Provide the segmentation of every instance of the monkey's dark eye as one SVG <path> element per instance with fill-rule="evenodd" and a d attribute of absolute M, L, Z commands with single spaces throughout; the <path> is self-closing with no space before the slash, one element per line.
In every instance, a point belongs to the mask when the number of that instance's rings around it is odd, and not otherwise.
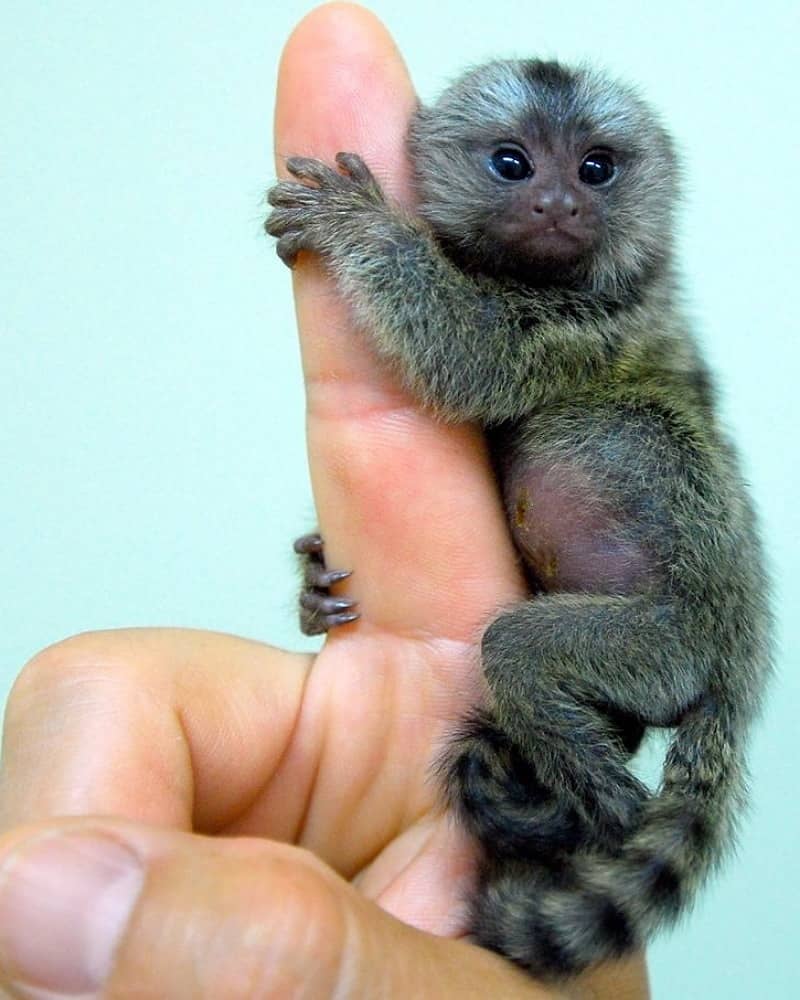
<path fill-rule="evenodd" d="M 612 155 L 606 151 L 598 150 L 588 154 L 583 161 L 579 169 L 580 180 L 587 185 L 597 186 L 606 183 L 614 176 L 616 169 Z"/>
<path fill-rule="evenodd" d="M 533 167 L 526 155 L 522 150 L 514 146 L 501 146 L 492 154 L 490 161 L 492 169 L 503 179 L 509 181 L 519 181 L 524 180 L 533 174 Z"/>

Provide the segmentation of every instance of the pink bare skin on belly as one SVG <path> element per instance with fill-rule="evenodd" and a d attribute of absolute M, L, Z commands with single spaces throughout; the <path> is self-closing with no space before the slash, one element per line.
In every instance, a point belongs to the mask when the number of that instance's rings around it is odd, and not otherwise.
<path fill-rule="evenodd" d="M 544 590 L 609 594 L 629 594 L 648 589 L 654 579 L 654 567 L 642 547 L 630 538 L 598 488 L 580 468 L 566 464 L 531 465 L 519 463 L 506 482 L 504 492 L 513 537 L 525 560 Z"/>

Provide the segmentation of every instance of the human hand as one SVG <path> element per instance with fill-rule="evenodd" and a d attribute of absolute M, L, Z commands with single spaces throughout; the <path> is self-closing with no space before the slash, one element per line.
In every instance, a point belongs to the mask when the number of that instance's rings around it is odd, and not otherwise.
<path fill-rule="evenodd" d="M 307 387 L 309 447 L 315 498 L 330 563 L 356 569 L 347 587 L 360 601 L 362 619 L 331 634 L 318 657 L 291 654 L 233 637 L 186 631 L 142 630 L 81 636 L 43 652 L 23 672 L 8 703 L 0 793 L 0 984 L 9 996 L 59 995 L 212 998 L 310 996 L 645 997 L 644 969 L 639 961 L 610 966 L 578 981 L 568 994 L 536 984 L 509 963 L 464 941 L 464 900 L 471 882 L 472 848 L 441 812 L 429 768 L 450 727 L 480 695 L 474 642 L 497 607 L 516 598 L 522 589 L 481 438 L 471 428 L 444 426 L 417 410 L 370 354 L 317 262 L 301 255 L 294 276 Z M 414 98 L 403 64 L 382 27 L 362 9 L 331 4 L 312 13 L 293 33 L 282 62 L 276 129 L 278 152 L 332 157 L 339 149 L 358 149 L 392 195 L 408 200 L 401 141 Z"/>

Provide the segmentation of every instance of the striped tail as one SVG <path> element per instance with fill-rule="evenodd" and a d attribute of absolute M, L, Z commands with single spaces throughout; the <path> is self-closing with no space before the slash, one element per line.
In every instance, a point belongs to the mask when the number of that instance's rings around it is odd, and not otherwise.
<path fill-rule="evenodd" d="M 744 800 L 744 774 L 739 745 L 741 728 L 708 704 L 688 713 L 676 731 L 666 757 L 661 789 L 643 806 L 640 821 L 613 853 L 588 850 L 568 851 L 550 861 L 499 856 L 488 850 L 474 907 L 474 932 L 478 942 L 503 954 L 540 976 L 558 978 L 572 975 L 600 960 L 620 957 L 643 945 L 656 931 L 673 923 L 692 902 L 699 887 L 732 841 L 734 821 Z"/>

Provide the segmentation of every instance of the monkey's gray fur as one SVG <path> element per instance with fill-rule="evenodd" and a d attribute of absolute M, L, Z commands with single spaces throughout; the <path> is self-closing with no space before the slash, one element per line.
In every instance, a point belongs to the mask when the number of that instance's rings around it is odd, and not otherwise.
<path fill-rule="evenodd" d="M 762 554 L 734 452 L 717 424 L 711 380 L 679 308 L 674 281 L 672 223 L 679 178 L 672 142 L 650 109 L 633 91 L 593 71 L 533 60 L 496 62 L 469 72 L 413 118 L 408 143 L 420 202 L 417 216 L 389 203 L 359 156 L 340 153 L 338 171 L 308 158 L 290 158 L 286 167 L 300 182 L 280 182 L 269 193 L 274 210 L 266 224 L 287 264 L 303 249 L 321 254 L 377 348 L 420 401 L 449 421 L 480 421 L 489 436 L 513 535 L 531 582 L 531 600 L 500 612 L 482 637 L 482 660 L 492 702 L 464 723 L 441 767 L 450 802 L 483 846 L 483 862 L 473 912 L 476 939 L 542 976 L 561 977 L 636 948 L 685 909 L 729 845 L 745 793 L 744 743 L 769 671 L 769 617 Z M 646 728 L 675 727 L 658 793 L 650 793 L 625 766 Z"/>

